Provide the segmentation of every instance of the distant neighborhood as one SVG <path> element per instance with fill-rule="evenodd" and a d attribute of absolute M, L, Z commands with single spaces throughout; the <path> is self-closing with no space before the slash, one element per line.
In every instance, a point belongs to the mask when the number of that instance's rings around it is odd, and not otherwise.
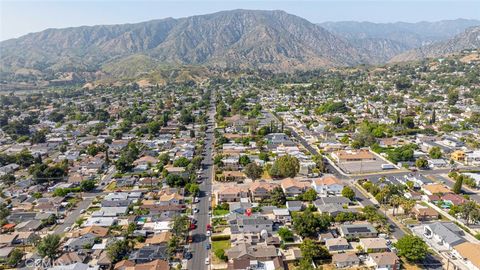
<path fill-rule="evenodd" d="M 162 85 L 129 83 L 92 89 L 80 87 L 56 87 L 46 91 L 2 94 L 0 98 L 0 221 L 0 263 L 4 269 L 92 270 L 97 269 L 133 270 L 196 269 L 266 270 L 289 269 L 307 270 L 312 269 L 480 269 L 480 191 L 480 88 L 478 51 L 465 51 L 461 55 L 405 65 L 297 73 L 293 75 L 252 73 L 228 79 L 215 78 L 202 82 L 180 82 Z"/>

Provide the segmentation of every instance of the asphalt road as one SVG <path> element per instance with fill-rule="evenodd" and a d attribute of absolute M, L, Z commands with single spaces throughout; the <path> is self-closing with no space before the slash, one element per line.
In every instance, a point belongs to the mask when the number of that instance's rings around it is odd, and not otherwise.
<path fill-rule="evenodd" d="M 62 224 L 57 225 L 57 227 L 55 227 L 54 233 L 56 234 L 60 234 L 64 233 L 66 228 L 69 227 L 71 228 L 77 219 L 80 217 L 81 213 L 80 213 L 83 209 L 87 209 L 92 202 L 94 198 L 93 196 L 91 197 L 84 197 L 82 201 L 78 203 L 74 210 L 69 213 L 65 219 L 64 223 Z"/>
<path fill-rule="evenodd" d="M 212 187 L 213 165 L 213 160 L 212 156 L 214 136 L 213 130 L 214 128 L 214 123 L 215 107 L 213 101 L 211 107 L 209 114 L 209 124 L 206 131 L 205 146 L 205 156 L 203 162 L 203 171 L 201 175 L 203 182 L 200 186 L 200 195 L 199 202 L 193 206 L 199 209 L 198 213 L 194 214 L 194 217 L 197 221 L 197 228 L 192 231 L 193 243 L 189 246 L 193 256 L 188 263 L 188 269 L 197 270 L 205 270 L 210 266 L 205 264 L 205 260 L 209 255 L 209 250 L 206 249 L 206 245 L 210 243 L 210 239 L 206 235 L 206 228 L 207 224 L 210 224 L 209 210 Z M 211 101 L 215 100 L 213 92 Z"/>
<path fill-rule="evenodd" d="M 113 176 L 116 172 L 116 169 L 114 165 L 112 165 L 108 170 L 106 174 L 101 180 L 98 186 L 98 189 L 104 189 L 107 187 L 111 180 Z"/>

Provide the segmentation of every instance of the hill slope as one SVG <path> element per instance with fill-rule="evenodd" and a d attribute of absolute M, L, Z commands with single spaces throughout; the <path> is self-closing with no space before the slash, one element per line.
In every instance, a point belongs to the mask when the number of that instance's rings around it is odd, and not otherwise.
<path fill-rule="evenodd" d="M 223 67 L 262 68 L 281 71 L 307 68 L 356 64 L 362 61 L 361 55 L 345 41 L 330 33 L 321 27 L 299 17 L 280 11 L 233 10 L 198 16 L 176 19 L 171 18 L 134 24 L 89 26 L 60 29 L 50 29 L 0 43 L 0 71 L 11 76 L 18 70 L 34 70 L 31 74 L 41 71 L 45 76 L 60 72 L 99 71 L 106 65 L 109 72 L 119 71 L 119 75 L 132 72 L 116 66 L 132 62 L 132 55 L 142 55 L 134 57 L 136 64 L 141 68 L 140 72 L 146 72 L 157 64 L 192 65 L 205 65 Z M 141 59 L 146 60 L 144 64 L 138 63 Z"/>
<path fill-rule="evenodd" d="M 345 38 L 355 46 L 357 50 L 369 56 L 372 62 L 381 63 L 385 62 L 397 55 L 412 49 L 418 48 L 449 39 L 461 33 L 470 27 L 480 25 L 480 21 L 476 20 L 457 19 L 432 22 L 404 23 L 406 22 L 388 23 L 354 22 L 353 21 L 335 22 L 329 22 L 318 24 L 333 33 Z"/>
<path fill-rule="evenodd" d="M 448 40 L 439 42 L 412 50 L 406 52 L 396 56 L 390 60 L 392 62 L 396 62 L 411 61 L 420 59 L 425 58 L 432 58 L 446 56 L 456 53 L 460 52 L 466 49 L 476 49 L 480 48 L 480 27 L 473 27 L 466 30 L 462 33 Z"/>

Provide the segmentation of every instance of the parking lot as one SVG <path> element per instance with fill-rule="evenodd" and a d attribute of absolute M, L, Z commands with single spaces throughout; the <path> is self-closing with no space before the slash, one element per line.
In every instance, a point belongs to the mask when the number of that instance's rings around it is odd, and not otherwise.
<path fill-rule="evenodd" d="M 374 160 L 360 161 L 355 161 L 343 162 L 336 165 L 341 168 L 345 173 L 351 174 L 366 173 L 382 171 L 381 165 L 387 162 L 384 161 L 379 159 Z"/>

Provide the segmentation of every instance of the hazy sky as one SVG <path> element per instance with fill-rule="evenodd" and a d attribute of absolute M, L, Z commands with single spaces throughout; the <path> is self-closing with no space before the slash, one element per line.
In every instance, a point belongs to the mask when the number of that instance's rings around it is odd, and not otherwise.
<path fill-rule="evenodd" d="M 40 31 L 49 28 L 58 28 L 85 25 L 130 23 L 169 17 L 175 18 L 240 8 L 247 9 L 280 9 L 305 18 L 312 22 L 337 21 L 347 20 L 381 22 L 408 21 L 406 22 L 432 21 L 461 18 L 480 19 L 480 0 L 445 0 L 441 1 L 425 0 L 410 1 L 392 0 L 376 1 L 354 0 L 333 0 L 289 1 L 275 0 L 252 1 L 247 0 L 239 1 L 210 1 L 192 0 L 188 1 L 176 0 L 167 1 L 163 0 L 136 1 L 92 0 L 55 0 L 51 1 L 29 0 L 0 0 L 0 40 L 18 37 L 27 33 Z"/>

